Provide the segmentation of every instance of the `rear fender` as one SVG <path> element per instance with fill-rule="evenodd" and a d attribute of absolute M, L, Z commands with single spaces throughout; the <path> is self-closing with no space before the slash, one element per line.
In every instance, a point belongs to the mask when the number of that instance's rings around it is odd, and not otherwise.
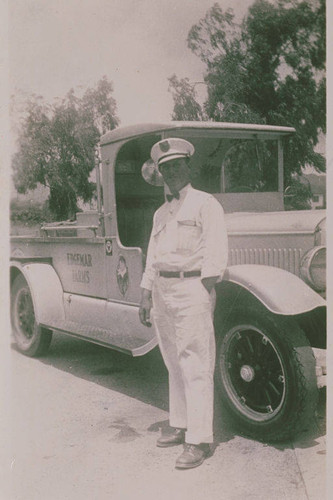
<path fill-rule="evenodd" d="M 246 290 L 263 304 L 271 312 L 278 315 L 295 316 L 309 312 L 319 307 L 325 307 L 326 303 L 324 299 L 314 291 L 298 277 L 291 273 L 282 269 L 269 266 L 259 265 L 238 265 L 231 266 L 226 270 L 223 281 L 235 284 Z"/>
<path fill-rule="evenodd" d="M 63 300 L 63 289 L 59 278 L 51 264 L 40 262 L 30 262 L 24 263 L 17 261 L 11 261 L 11 278 L 14 279 L 20 273 L 24 276 L 29 286 L 31 293 L 34 307 L 36 323 L 51 327 L 56 320 L 64 320 L 65 316 Z"/>

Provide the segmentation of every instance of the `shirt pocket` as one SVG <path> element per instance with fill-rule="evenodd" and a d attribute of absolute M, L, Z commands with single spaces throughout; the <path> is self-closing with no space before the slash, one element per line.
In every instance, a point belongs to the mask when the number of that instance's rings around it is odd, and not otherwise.
<path fill-rule="evenodd" d="M 201 234 L 201 229 L 196 223 L 194 219 L 186 219 L 182 220 L 177 220 L 177 251 L 184 252 L 192 252 L 198 246 Z"/>

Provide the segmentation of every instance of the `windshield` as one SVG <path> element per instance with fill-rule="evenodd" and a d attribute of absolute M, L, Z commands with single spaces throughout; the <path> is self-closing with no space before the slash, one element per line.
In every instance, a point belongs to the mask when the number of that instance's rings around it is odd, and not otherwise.
<path fill-rule="evenodd" d="M 283 210 L 283 201 L 278 191 L 278 149 L 276 140 L 264 140 L 224 137 L 200 135 L 198 130 L 195 135 L 182 131 L 172 132 L 172 136 L 179 136 L 190 141 L 195 146 L 195 152 L 191 159 L 191 183 L 193 187 L 213 194 L 222 204 L 225 212 Z M 159 182 L 157 170 L 150 159 L 151 147 L 163 137 L 155 134 L 132 139 L 123 144 L 118 153 L 115 166 L 115 189 L 117 208 L 118 233 L 123 246 L 140 246 L 145 252 L 151 230 L 154 211 L 164 202 L 164 191 L 163 182 Z"/>
<path fill-rule="evenodd" d="M 266 141 L 238 139 L 207 139 L 187 138 L 195 147 L 195 153 L 191 161 L 192 182 L 193 186 L 211 193 L 271 192 L 278 191 L 278 158 L 276 141 Z"/>

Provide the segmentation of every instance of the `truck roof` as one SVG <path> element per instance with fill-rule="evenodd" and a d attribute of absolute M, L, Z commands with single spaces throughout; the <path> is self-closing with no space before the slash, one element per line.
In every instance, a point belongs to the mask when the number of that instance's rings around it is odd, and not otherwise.
<path fill-rule="evenodd" d="M 250 138 L 254 132 L 262 137 L 266 135 L 270 138 L 278 137 L 291 134 L 295 132 L 294 127 L 287 127 L 267 125 L 238 123 L 220 122 L 188 121 L 172 121 L 160 123 L 144 123 L 117 128 L 105 134 L 101 137 L 101 145 L 109 144 L 123 140 L 136 137 L 147 134 L 158 133 L 165 131 L 184 129 L 218 130 L 233 133 L 237 136 L 237 132 L 241 133 L 242 137 L 247 136 Z"/>

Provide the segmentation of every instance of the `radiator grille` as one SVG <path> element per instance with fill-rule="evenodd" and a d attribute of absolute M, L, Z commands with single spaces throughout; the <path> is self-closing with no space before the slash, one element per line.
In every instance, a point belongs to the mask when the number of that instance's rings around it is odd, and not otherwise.
<path fill-rule="evenodd" d="M 303 251 L 297 248 L 261 248 L 241 249 L 231 249 L 229 253 L 229 265 L 250 264 L 254 264 L 267 265 L 281 268 L 299 276 L 300 263 Z"/>

